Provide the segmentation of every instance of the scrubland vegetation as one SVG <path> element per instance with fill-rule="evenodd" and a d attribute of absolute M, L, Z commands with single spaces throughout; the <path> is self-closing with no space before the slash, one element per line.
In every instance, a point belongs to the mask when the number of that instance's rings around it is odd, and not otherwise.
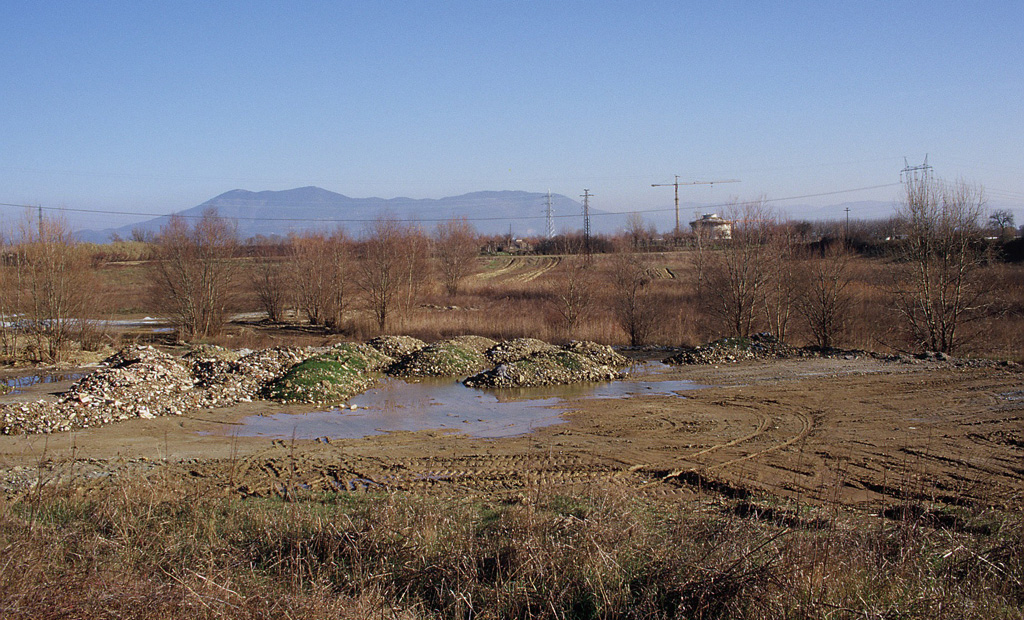
<path fill-rule="evenodd" d="M 663 505 L 621 488 L 603 487 L 568 495 L 541 488 L 519 503 L 505 504 L 384 494 L 295 494 L 288 501 L 230 498 L 208 493 L 193 481 L 151 480 L 129 484 L 40 490 L 0 510 L 0 541 L 6 549 L 0 571 L 0 609 L 6 618 L 481 618 L 918 618 L 926 619 L 1019 618 L 1024 605 L 1024 526 L 1017 516 L 996 511 L 949 508 L 933 511 L 914 504 L 892 506 L 875 515 L 849 514 L 836 507 L 760 503 L 746 498 Z"/>

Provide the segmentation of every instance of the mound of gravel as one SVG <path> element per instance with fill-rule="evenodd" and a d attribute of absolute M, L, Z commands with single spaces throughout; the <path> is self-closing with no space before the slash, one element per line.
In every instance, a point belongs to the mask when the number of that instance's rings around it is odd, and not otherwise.
<path fill-rule="evenodd" d="M 623 367 L 628 366 L 632 363 L 628 358 L 616 352 L 611 346 L 599 344 L 591 341 L 573 341 L 568 344 L 561 347 L 565 350 L 584 356 L 598 364 L 606 365 L 616 367 Z"/>
<path fill-rule="evenodd" d="M 195 356 L 190 359 L 178 358 L 148 346 L 134 346 L 123 349 L 104 361 L 105 367 L 79 380 L 55 402 L 44 400 L 0 405 L 0 434 L 47 433 L 97 426 L 123 420 L 181 414 L 195 409 L 226 406 L 255 399 L 263 383 L 279 375 L 292 366 L 313 354 L 313 349 L 270 349 L 243 356 L 236 361 Z"/>
<path fill-rule="evenodd" d="M 557 346 L 537 339 L 529 338 L 519 338 L 499 343 L 487 350 L 486 355 L 492 364 L 502 364 L 512 362 L 542 352 L 553 352 L 558 350 Z"/>
<path fill-rule="evenodd" d="M 408 336 L 400 336 L 387 335 L 376 337 L 368 341 L 367 344 L 387 356 L 395 359 L 399 359 L 415 352 L 425 347 L 427 343 L 416 338 Z"/>
<path fill-rule="evenodd" d="M 684 350 L 662 361 L 667 364 L 686 365 L 719 364 L 736 362 L 744 360 L 789 358 L 799 355 L 798 350 L 781 342 L 771 334 L 759 333 L 747 338 L 725 338 L 697 347 Z"/>
<path fill-rule="evenodd" d="M 494 346 L 494 340 L 475 336 L 461 336 L 459 337 L 430 344 L 399 360 L 387 370 L 388 374 L 399 377 L 456 376 L 465 376 L 479 372 L 490 365 L 484 352 Z"/>
<path fill-rule="evenodd" d="M 334 403 L 343 401 L 376 385 L 380 371 L 392 364 L 394 360 L 373 347 L 365 344 L 346 344 L 338 345 L 325 352 L 307 359 L 292 367 L 280 377 L 268 383 L 261 393 L 266 398 L 283 402 Z"/>
<path fill-rule="evenodd" d="M 486 337 L 475 335 L 464 335 L 449 339 L 448 341 L 456 344 L 461 347 L 469 348 L 483 354 L 496 345 L 497 341 Z"/>
<path fill-rule="evenodd" d="M 544 351 L 512 362 L 500 364 L 494 368 L 467 378 L 463 384 L 472 387 L 512 388 L 555 385 L 616 380 L 622 378 L 622 373 L 607 365 L 598 363 L 590 358 L 571 351 L 557 349 L 553 351 Z"/>
<path fill-rule="evenodd" d="M 191 347 L 182 357 L 183 361 L 190 362 L 200 360 L 208 360 L 212 359 L 226 361 L 237 361 L 241 356 L 239 352 L 216 345 L 204 344 L 198 344 Z"/>

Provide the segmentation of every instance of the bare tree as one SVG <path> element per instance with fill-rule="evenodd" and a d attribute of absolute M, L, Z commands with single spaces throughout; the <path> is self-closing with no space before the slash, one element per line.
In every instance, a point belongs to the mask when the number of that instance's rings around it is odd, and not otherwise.
<path fill-rule="evenodd" d="M 227 317 L 228 306 L 232 296 L 231 284 L 238 265 L 231 259 L 237 246 L 237 236 L 233 226 L 217 214 L 215 208 L 206 209 L 193 228 L 181 215 L 173 215 L 157 236 L 157 259 L 154 264 L 154 292 L 157 301 L 169 309 L 179 329 L 179 336 L 186 339 L 203 338 L 219 333 Z"/>
<path fill-rule="evenodd" d="M 0 345 L 4 356 L 13 361 L 17 361 L 19 350 L 19 315 L 22 310 L 22 293 L 24 286 L 24 267 L 18 245 L 14 242 L 9 245 L 4 244 L 0 269 Z"/>
<path fill-rule="evenodd" d="M 854 255 L 844 243 L 833 243 L 830 247 L 826 248 L 820 256 L 811 257 L 802 263 L 801 274 L 802 286 L 800 295 L 796 301 L 796 310 L 805 319 L 818 347 L 825 349 L 833 348 L 847 326 L 852 298 L 850 284 L 852 280 L 851 267 Z"/>
<path fill-rule="evenodd" d="M 567 337 L 573 338 L 579 325 L 590 314 L 593 298 L 593 274 L 592 264 L 575 252 L 562 257 L 560 268 L 555 277 L 552 285 L 551 296 L 553 308 Z"/>
<path fill-rule="evenodd" d="M 381 331 L 385 331 L 397 316 L 402 316 L 416 303 L 425 283 L 429 280 L 429 241 L 419 229 L 403 225 L 393 218 L 381 217 L 371 224 L 368 237 L 362 245 L 362 256 L 359 264 L 358 285 L 363 294 L 365 302 Z"/>
<path fill-rule="evenodd" d="M 764 305 L 766 287 L 772 275 L 771 247 L 769 243 L 775 225 L 774 216 L 763 200 L 737 205 L 727 213 L 727 219 L 735 222 L 730 240 L 724 240 L 721 249 L 705 252 L 700 284 L 701 300 L 710 315 L 727 331 L 738 337 L 749 337 L 755 324 L 758 309 Z"/>
<path fill-rule="evenodd" d="M 288 266 L 268 255 L 270 252 L 262 252 L 253 263 L 250 272 L 250 283 L 260 305 L 267 314 L 270 321 L 275 323 L 283 321 L 285 309 L 291 292 L 291 279 L 288 272 Z"/>
<path fill-rule="evenodd" d="M 339 231 L 329 237 L 321 233 L 310 233 L 292 237 L 289 242 L 290 273 L 296 296 L 297 306 L 306 316 L 311 325 L 323 324 L 331 329 L 340 329 L 343 324 L 351 287 L 350 264 L 348 253 L 348 243 L 343 232 Z"/>
<path fill-rule="evenodd" d="M 20 226 L 20 238 L 14 249 L 12 259 L 15 263 L 14 279 L 10 283 L 18 288 L 10 298 L 25 319 L 22 323 L 35 340 L 35 346 L 41 358 L 56 362 L 61 361 L 71 341 L 77 336 L 80 341 L 85 339 L 94 326 L 88 315 L 95 310 L 95 302 L 98 298 L 96 277 L 88 254 L 73 238 L 63 220 L 39 218 L 38 223 L 27 220 Z"/>
<path fill-rule="evenodd" d="M 1000 209 L 992 212 L 989 216 L 989 224 L 998 234 L 1002 240 L 1006 241 L 1010 240 L 1014 236 L 1015 228 L 1014 215 L 1010 210 L 1004 209 Z"/>
<path fill-rule="evenodd" d="M 800 294 L 801 279 L 798 270 L 798 257 L 799 249 L 798 234 L 794 226 L 783 224 L 775 224 L 768 233 L 766 258 L 768 275 L 762 300 L 765 319 L 769 331 L 781 341 L 785 341 L 788 334 L 788 327 L 797 299 Z"/>
<path fill-rule="evenodd" d="M 926 179 L 908 182 L 904 199 L 898 209 L 898 219 L 903 233 L 897 260 L 893 265 L 893 292 L 896 309 L 916 346 L 930 351 L 951 352 L 963 344 L 969 335 L 964 331 L 965 324 L 985 316 L 989 308 L 990 284 L 985 282 L 980 273 L 987 257 L 980 223 L 985 203 L 982 191 L 961 181 L 951 184 Z"/>
<path fill-rule="evenodd" d="M 653 224 L 648 226 L 641 213 L 631 213 L 627 218 L 625 229 L 626 234 L 634 250 L 646 249 L 656 235 L 656 229 Z"/>
<path fill-rule="evenodd" d="M 461 281 L 473 271 L 479 251 L 478 235 L 467 219 L 463 217 L 449 220 L 438 224 L 435 239 L 435 251 L 443 286 L 450 297 L 457 295 Z"/>
<path fill-rule="evenodd" d="M 612 278 L 614 293 L 612 305 L 614 313 L 620 325 L 629 337 L 631 346 L 646 344 L 653 330 L 657 317 L 656 310 L 653 306 L 649 286 L 653 278 L 646 255 L 631 251 L 620 251 L 613 256 L 613 273 Z"/>

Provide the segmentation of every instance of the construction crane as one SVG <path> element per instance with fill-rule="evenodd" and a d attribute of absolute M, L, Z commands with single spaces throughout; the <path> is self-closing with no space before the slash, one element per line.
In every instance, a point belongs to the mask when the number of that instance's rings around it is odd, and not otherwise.
<path fill-rule="evenodd" d="M 652 187 L 673 186 L 675 189 L 675 225 L 674 234 L 675 238 L 679 238 L 680 234 L 679 207 L 679 196 L 678 191 L 680 185 L 711 185 L 725 183 L 730 183 L 741 182 L 735 179 L 705 181 L 679 182 L 679 175 L 674 175 L 675 179 L 675 183 L 665 184 L 652 184 Z"/>

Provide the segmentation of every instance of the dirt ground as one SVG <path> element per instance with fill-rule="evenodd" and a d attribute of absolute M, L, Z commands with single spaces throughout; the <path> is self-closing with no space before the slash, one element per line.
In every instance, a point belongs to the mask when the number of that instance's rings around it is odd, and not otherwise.
<path fill-rule="evenodd" d="M 721 367 L 679 367 L 650 377 L 654 380 L 691 380 L 714 387 L 665 396 L 570 401 L 567 422 L 513 438 L 479 439 L 441 431 L 404 432 L 329 442 L 233 436 L 232 430 L 246 414 L 296 411 L 264 402 L 170 418 L 139 419 L 94 429 L 43 436 L 0 437 L 0 482 L 9 494 L 25 493 L 26 481 L 69 479 L 81 482 L 130 473 L 183 477 L 226 493 L 266 495 L 308 491 L 391 490 L 515 501 L 539 489 L 565 488 L 567 492 L 590 483 L 625 485 L 665 500 L 693 498 L 698 490 L 710 490 L 732 498 L 761 493 L 815 503 L 837 502 L 867 508 L 908 499 L 1014 507 L 1024 505 L 1024 374 L 1019 367 L 961 368 L 941 363 L 904 364 L 867 359 L 814 359 L 740 363 Z M 16 398 L 50 397 L 67 386 L 59 383 L 35 386 Z"/>

